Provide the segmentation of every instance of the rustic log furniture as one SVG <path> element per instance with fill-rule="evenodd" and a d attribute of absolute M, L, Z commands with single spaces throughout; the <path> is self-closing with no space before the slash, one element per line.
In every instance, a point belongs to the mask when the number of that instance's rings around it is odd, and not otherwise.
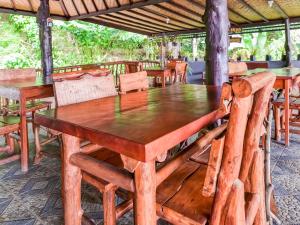
<path fill-rule="evenodd" d="M 143 64 L 140 62 L 126 62 L 125 65 L 125 72 L 126 74 L 130 73 L 134 73 L 139 72 L 143 70 Z"/>
<path fill-rule="evenodd" d="M 53 79 L 54 91 L 57 107 L 70 105 L 72 104 L 89 101 L 95 99 L 99 99 L 105 97 L 117 95 L 112 74 L 106 69 L 97 69 L 95 70 L 81 70 L 81 71 L 56 74 L 52 74 Z M 128 200 L 116 207 L 115 206 L 115 192 L 118 188 L 118 186 L 97 178 L 86 172 L 82 172 L 82 179 L 96 188 L 103 194 L 104 225 L 111 225 L 116 224 L 116 220 L 123 215 L 127 211 L 132 208 L 132 201 Z M 102 147 L 96 144 L 92 144 L 83 140 L 80 145 L 81 151 L 87 154 L 91 157 L 97 160 L 100 160 L 118 167 L 122 167 L 123 165 L 119 154 Z M 41 148 L 37 146 L 36 161 L 39 161 L 42 155 Z M 35 134 L 39 134 L 39 127 L 37 124 Z M 61 133 L 53 130 L 54 135 L 61 135 Z M 84 219 L 92 224 L 91 220 L 85 216 Z M 36 145 L 39 145 L 39 140 L 37 136 L 37 141 Z"/>
<path fill-rule="evenodd" d="M 127 92 L 134 91 L 139 91 L 146 90 L 149 88 L 149 84 L 146 71 L 142 71 L 142 72 L 131 73 L 127 74 L 122 74 L 119 76 L 120 80 L 120 93 L 122 94 L 126 94 Z"/>
<path fill-rule="evenodd" d="M 186 84 L 185 83 L 187 82 L 186 77 L 188 64 L 185 62 L 177 62 L 175 67 L 175 71 L 174 84 L 177 80 L 178 78 L 179 82 Z"/>
<path fill-rule="evenodd" d="M 290 109 L 289 104 L 290 100 L 290 87 L 291 87 L 294 80 L 299 76 L 300 76 L 300 69 L 298 68 L 287 68 L 273 69 L 269 69 L 257 68 L 259 69 L 249 70 L 244 74 L 243 75 L 247 76 L 251 75 L 255 73 L 267 71 L 272 72 L 276 75 L 276 81 L 274 85 L 275 90 L 276 89 L 280 89 L 284 90 L 284 111 L 285 121 L 290 121 Z M 285 129 L 283 130 L 285 134 L 285 145 L 288 146 L 289 144 L 289 132 L 290 134 L 289 122 L 285 123 Z M 238 77 L 241 75 L 237 76 L 231 76 L 233 75 L 229 76 L 233 78 Z"/>
<path fill-rule="evenodd" d="M 5 146 L 1 146 L 0 148 L 0 152 L 5 152 L 9 155 L 5 158 L 1 158 L 0 161 L 0 165 L 3 165 L 11 162 L 20 159 L 20 154 L 15 154 L 15 149 L 14 140 L 15 138 L 18 142 L 20 140 L 18 134 L 19 134 L 20 126 L 20 118 L 16 116 L 0 116 L 0 136 L 5 136 L 5 137 L 7 141 L 7 145 Z"/>
<path fill-rule="evenodd" d="M 142 92 L 135 92 L 120 96 L 106 98 L 60 107 L 39 113 L 35 118 L 36 123 L 58 131 L 63 132 L 64 150 L 63 154 L 64 182 L 64 191 L 65 225 L 80 225 L 82 217 L 80 199 L 81 170 L 115 184 L 120 187 L 133 192 L 136 211 L 135 216 L 135 223 L 141 225 L 156 225 L 155 193 L 156 187 L 155 160 L 166 153 L 169 149 L 178 144 L 209 124 L 214 122 L 221 117 L 218 107 L 221 91 L 219 87 L 192 85 L 173 85 L 163 89 L 152 89 Z M 88 155 L 83 153 L 79 144 L 79 139 L 84 139 L 108 148 L 121 154 L 124 167 L 129 171 L 125 173 L 114 167 L 108 165 L 104 162 L 92 160 Z M 146 99 L 146 104 L 138 104 L 133 99 L 139 100 L 142 94 Z M 132 176 L 129 172 L 133 172 L 135 181 L 132 180 Z M 84 159 L 86 163 L 78 163 Z M 89 113 L 85 114 L 88 109 Z"/>
<path fill-rule="evenodd" d="M 209 220 L 211 225 L 225 225 L 229 224 L 238 225 L 266 225 L 265 199 L 263 152 L 259 147 L 261 132 L 269 101 L 275 79 L 275 75 L 271 73 L 260 73 L 247 78 L 234 81 L 232 87 L 234 97 L 228 97 L 231 92 L 231 86 L 227 84 L 223 88 L 230 91 L 223 91 L 226 100 L 231 102 L 230 107 L 230 114 L 228 124 L 224 124 L 203 136 L 185 151 L 172 160 L 158 171 L 157 182 L 161 183 L 157 188 L 157 212 L 160 217 L 174 224 L 184 224 L 205 225 Z M 203 160 L 202 151 L 210 151 L 208 162 Z M 168 177 L 162 183 L 160 177 Z M 227 128 L 227 132 L 223 132 Z"/>
<path fill-rule="evenodd" d="M 229 76 L 242 75 L 248 70 L 247 65 L 245 62 L 229 62 L 228 64 Z"/>
<path fill-rule="evenodd" d="M 1 97 L 14 100 L 19 101 L 20 107 L 20 131 L 21 153 L 21 168 L 24 172 L 28 171 L 28 136 L 26 114 L 28 109 L 26 107 L 27 101 L 39 99 L 53 96 L 53 92 L 52 85 L 51 81 L 46 81 L 42 79 L 43 78 L 38 76 L 36 77 L 32 76 L 28 77 L 23 77 L 21 72 L 13 74 L 18 78 L 16 79 L 0 80 L 0 95 Z"/>

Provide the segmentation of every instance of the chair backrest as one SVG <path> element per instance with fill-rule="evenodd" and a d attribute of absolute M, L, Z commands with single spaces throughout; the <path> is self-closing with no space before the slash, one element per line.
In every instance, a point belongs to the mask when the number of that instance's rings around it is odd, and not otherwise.
<path fill-rule="evenodd" d="M 0 80 L 9 80 L 18 79 L 35 78 L 36 76 L 36 70 L 33 68 L 27 68 L 25 69 L 0 69 Z"/>
<path fill-rule="evenodd" d="M 57 74 L 53 74 L 54 91 L 57 105 L 58 106 L 68 105 L 105 97 L 113 96 L 118 95 L 114 83 L 114 79 L 108 70 L 104 69 L 98 69 L 96 70 L 85 70 L 74 72 L 63 73 Z"/>
<path fill-rule="evenodd" d="M 242 74 L 248 70 L 247 65 L 245 62 L 229 62 L 228 64 L 229 74 L 232 75 L 244 75 Z"/>
<path fill-rule="evenodd" d="M 175 68 L 176 77 L 177 76 L 181 77 L 180 78 L 180 82 L 186 83 L 186 78 L 187 68 L 188 64 L 184 62 L 177 62 Z"/>
<path fill-rule="evenodd" d="M 250 62 L 246 62 L 248 69 L 250 70 L 258 68 L 269 68 L 269 63 L 267 61 L 263 62 L 265 61 L 255 62 L 256 61 L 252 62 L 252 61 Z"/>
<path fill-rule="evenodd" d="M 126 74 L 121 74 L 119 78 L 120 80 L 120 93 L 122 94 L 126 94 L 126 92 L 136 90 L 140 91 L 141 90 L 145 90 L 149 88 L 149 84 L 146 70 L 141 72 L 132 73 Z"/>
<path fill-rule="evenodd" d="M 143 64 L 139 62 L 129 62 L 125 64 L 125 71 L 126 75 L 128 73 L 134 73 L 139 72 L 143 70 Z"/>
<path fill-rule="evenodd" d="M 265 224 L 264 221 L 265 206 L 264 197 L 264 180 L 263 173 L 259 175 L 257 173 L 259 169 L 253 172 L 253 164 L 258 162 L 253 160 L 260 151 L 259 144 L 263 128 L 263 124 L 274 83 L 276 78 L 274 74 L 269 72 L 260 73 L 244 78 L 234 80 L 232 85 L 233 95 L 229 119 L 225 136 L 222 158 L 222 162 L 219 171 L 210 224 L 215 225 L 223 224 L 224 216 L 226 209 L 228 212 L 228 205 L 232 200 L 234 194 L 241 188 L 241 184 L 244 185 L 247 192 L 254 193 L 259 193 L 261 198 L 260 205 L 258 212 L 261 224 Z M 261 161 L 259 168 L 262 169 L 264 163 Z M 239 200 L 244 201 L 244 193 Z"/>

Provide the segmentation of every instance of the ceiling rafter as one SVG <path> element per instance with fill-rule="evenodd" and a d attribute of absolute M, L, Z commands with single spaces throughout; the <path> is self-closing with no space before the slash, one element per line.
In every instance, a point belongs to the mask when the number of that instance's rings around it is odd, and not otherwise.
<path fill-rule="evenodd" d="M 284 11 L 282 7 L 274 0 L 273 3 L 275 10 L 281 14 L 283 19 L 289 18 L 288 14 Z"/>
<path fill-rule="evenodd" d="M 91 0 L 92 3 L 96 11 L 98 11 L 98 8 L 95 2 L 95 0 Z"/>
<path fill-rule="evenodd" d="M 244 0 L 237 0 L 249 9 L 260 17 L 262 17 L 260 18 L 266 22 L 269 22 L 269 20 L 263 15 L 254 8 L 248 3 Z"/>
<path fill-rule="evenodd" d="M 142 30 L 136 29 L 126 26 L 122 26 L 112 23 L 104 21 L 97 20 L 90 18 L 85 18 L 87 19 L 83 19 L 81 20 L 86 22 L 98 24 L 100 25 L 109 27 L 117 29 L 125 30 L 125 31 L 137 33 L 145 35 L 150 35 L 151 33 L 150 31 L 148 32 Z"/>
<path fill-rule="evenodd" d="M 149 20 L 148 22 L 147 20 L 145 25 L 145 20 L 139 20 L 141 19 L 136 20 L 132 19 L 134 20 L 130 19 L 131 18 L 133 17 L 127 17 L 126 15 L 118 13 L 117 15 L 107 14 L 109 15 L 104 15 L 102 16 L 107 16 L 118 19 L 118 20 L 125 21 L 132 23 L 134 23 L 138 25 L 144 26 L 154 29 L 159 30 L 163 32 L 165 31 L 169 31 L 173 29 L 170 28 L 166 28 L 149 23 Z M 121 14 L 121 18 L 120 16 Z"/>
<path fill-rule="evenodd" d="M 135 21 L 141 21 L 145 23 L 151 24 L 152 25 L 157 26 L 168 29 L 169 30 L 178 30 L 178 26 L 177 29 L 170 26 L 173 26 L 169 24 L 166 24 L 168 23 L 162 24 L 164 23 L 156 20 L 152 21 L 154 20 L 146 20 L 139 17 L 134 16 L 130 15 L 120 12 L 116 13 L 119 15 L 120 15 L 130 18 L 134 18 Z M 132 12 L 133 14 L 138 15 L 137 13 Z"/>
<path fill-rule="evenodd" d="M 112 22 L 120 23 L 120 21 L 122 21 L 122 25 L 125 24 L 126 24 L 134 28 L 138 28 L 148 30 L 152 32 L 158 32 L 156 33 L 164 32 L 164 30 L 162 30 L 156 27 L 156 28 L 151 27 L 144 24 L 137 23 L 132 21 L 121 18 L 121 19 L 116 17 L 109 14 L 107 15 L 103 15 L 96 17 L 98 18 L 108 20 Z"/>
<path fill-rule="evenodd" d="M 104 10 L 99 10 L 99 11 L 81 15 L 80 16 L 76 16 L 70 17 L 71 20 L 82 19 L 91 17 L 96 16 L 103 15 L 107 14 L 124 10 L 127 10 L 135 8 L 140 8 L 149 5 L 153 5 L 158 4 L 162 2 L 167 2 L 171 0 L 147 0 L 145 1 L 137 2 L 130 4 L 123 5 L 119 7 L 108 8 Z M 103 0 L 104 2 L 106 1 L 104 0 Z"/>
<path fill-rule="evenodd" d="M 109 7 L 108 4 L 106 0 L 102 0 L 106 10 L 110 8 Z"/>
<path fill-rule="evenodd" d="M 77 15 L 80 15 L 80 13 L 74 1 L 75 0 L 71 0 L 72 3 L 76 11 Z"/>
<path fill-rule="evenodd" d="M 17 10 L 16 7 L 14 0 L 10 0 L 12 7 L 15 11 Z"/>
<path fill-rule="evenodd" d="M 59 3 L 63 12 L 66 17 L 69 17 L 70 15 L 67 9 L 63 0 L 59 0 Z"/>
<path fill-rule="evenodd" d="M 185 28 L 184 26 L 180 26 L 176 24 L 173 23 L 173 21 L 169 21 L 169 23 L 166 23 L 166 19 L 160 15 L 161 19 L 159 19 L 155 17 L 147 15 L 147 18 L 154 22 L 155 20 L 155 23 L 159 24 L 163 23 L 167 24 L 164 26 L 172 27 L 170 26 L 175 27 L 179 29 L 183 29 Z M 138 15 L 142 17 L 146 16 L 145 15 L 137 11 L 133 10 L 129 10 L 126 12 L 134 13 L 132 14 Z"/>
<path fill-rule="evenodd" d="M 85 2 L 85 0 L 81 0 L 82 3 L 87 14 L 88 13 L 89 13 L 88 7 L 87 6 Z"/>
<path fill-rule="evenodd" d="M 164 6 L 160 5 L 156 5 L 154 6 L 169 13 L 177 15 L 187 20 L 188 20 L 191 25 L 196 27 L 196 25 L 194 23 L 198 23 L 202 24 L 204 23 L 200 21 L 201 18 L 199 17 L 199 21 L 189 17 L 181 13 L 175 11 Z M 191 20 L 193 23 L 190 23 Z"/>
<path fill-rule="evenodd" d="M 31 0 L 27 0 L 29 5 L 32 12 L 34 12 L 34 10 Z"/>
<path fill-rule="evenodd" d="M 205 7 L 206 9 L 205 5 L 202 5 L 201 3 L 194 0 L 191 0 L 190 3 L 197 7 L 199 7 L 203 9 L 205 12 Z M 228 9 L 229 11 L 236 14 L 237 15 L 241 17 L 244 19 L 248 20 L 247 18 L 243 18 L 243 17 L 244 16 L 237 14 L 239 13 L 236 13 L 229 8 Z M 234 26 L 238 26 L 239 25 L 235 22 L 229 19 L 231 24 L 236 25 Z"/>
<path fill-rule="evenodd" d="M 167 17 L 168 19 L 169 17 L 168 17 L 165 15 L 159 13 L 155 11 L 144 7 L 145 8 L 138 9 L 140 10 L 147 11 L 145 12 L 151 13 L 153 14 L 164 18 L 165 21 Z M 183 24 L 190 27 L 194 27 L 194 25 L 190 25 L 192 24 L 186 22 L 172 17 L 173 18 L 170 18 L 170 20 L 171 22 L 174 21 L 178 23 Z M 183 28 L 187 29 L 186 28 L 186 27 L 183 26 Z"/>

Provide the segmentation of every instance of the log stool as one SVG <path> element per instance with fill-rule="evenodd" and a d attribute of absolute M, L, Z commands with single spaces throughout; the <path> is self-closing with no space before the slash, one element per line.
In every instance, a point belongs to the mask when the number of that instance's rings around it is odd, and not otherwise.
<path fill-rule="evenodd" d="M 20 154 L 14 154 L 14 139 L 17 139 L 19 142 L 18 138 L 18 135 L 14 134 L 19 132 L 19 124 L 20 120 L 19 117 L 13 116 L 1 116 L 0 119 L 0 134 L 1 136 L 5 136 L 7 145 L 2 147 L 0 147 L 0 152 L 5 152 L 9 154 L 9 156 L 0 160 L 0 165 L 3 165 L 13 161 L 21 159 L 20 158 Z"/>

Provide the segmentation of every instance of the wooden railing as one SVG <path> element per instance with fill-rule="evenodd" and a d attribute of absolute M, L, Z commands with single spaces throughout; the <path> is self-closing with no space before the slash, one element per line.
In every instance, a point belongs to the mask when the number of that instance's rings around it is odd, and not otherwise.
<path fill-rule="evenodd" d="M 106 68 L 110 70 L 113 75 L 114 75 L 115 79 L 116 86 L 118 86 L 119 82 L 119 75 L 125 73 L 126 64 L 138 63 L 138 62 L 142 63 L 144 69 L 156 67 L 160 67 L 160 63 L 157 61 L 146 60 L 142 61 L 118 61 L 101 63 L 97 64 L 93 64 L 79 65 L 63 67 L 54 68 L 52 73 L 60 73 L 78 71 L 86 69 L 101 68 Z M 41 75 L 42 71 L 41 69 L 37 69 L 37 75 Z"/>

